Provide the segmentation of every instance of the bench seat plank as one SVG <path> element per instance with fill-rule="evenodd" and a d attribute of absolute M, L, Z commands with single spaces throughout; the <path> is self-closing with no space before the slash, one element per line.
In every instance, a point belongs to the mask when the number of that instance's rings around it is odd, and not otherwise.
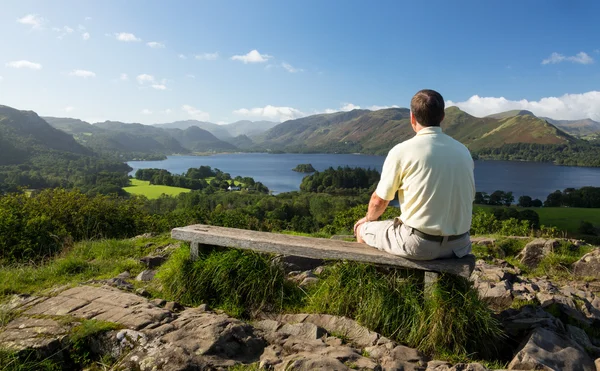
<path fill-rule="evenodd" d="M 435 272 L 445 272 L 469 278 L 475 264 L 475 257 L 470 255 L 460 259 L 443 259 L 427 261 L 410 260 L 381 251 L 363 244 L 336 240 L 262 232 L 198 224 L 172 229 L 172 238 L 201 244 L 246 249 L 268 253 L 297 256 L 318 259 L 325 259 L 346 260 L 373 263 L 382 265 Z"/>

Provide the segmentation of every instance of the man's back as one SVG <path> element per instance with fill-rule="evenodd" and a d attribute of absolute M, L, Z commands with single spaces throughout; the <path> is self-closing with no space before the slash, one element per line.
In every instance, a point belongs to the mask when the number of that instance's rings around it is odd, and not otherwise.
<path fill-rule="evenodd" d="M 401 220 L 407 225 L 432 235 L 455 235 L 467 232 L 470 228 L 472 209 L 472 202 L 475 192 L 473 173 L 473 162 L 467 147 L 442 132 L 440 127 L 428 127 L 419 131 L 415 137 L 396 146 L 389 153 L 384 166 L 383 174 L 396 174 L 397 189 L 402 212 Z M 376 192 L 381 198 L 390 199 L 389 182 L 383 179 Z M 393 166 L 394 169 L 385 169 Z"/>

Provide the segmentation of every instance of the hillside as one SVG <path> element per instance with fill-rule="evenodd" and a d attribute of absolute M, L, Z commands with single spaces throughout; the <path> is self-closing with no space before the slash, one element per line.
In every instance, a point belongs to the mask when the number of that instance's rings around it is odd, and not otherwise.
<path fill-rule="evenodd" d="M 591 134 L 600 133 L 600 122 L 598 122 L 588 118 L 579 120 L 557 120 L 545 117 L 543 119 L 556 126 L 562 130 L 572 135 L 581 136 L 586 136 Z"/>
<path fill-rule="evenodd" d="M 77 119 L 70 118 L 50 117 L 42 117 L 45 121 L 53 127 L 60 130 L 73 135 L 103 132 L 103 130 L 87 122 Z"/>
<path fill-rule="evenodd" d="M 264 121 L 256 121 L 243 120 L 228 124 L 223 126 L 229 133 L 232 137 L 236 137 L 242 135 L 250 137 L 263 133 L 279 124 L 278 122 Z"/>
<path fill-rule="evenodd" d="M 220 140 L 226 140 L 230 139 L 235 136 L 230 133 L 226 128 L 225 125 L 218 125 L 213 123 L 200 121 L 196 120 L 185 120 L 183 121 L 177 121 L 169 123 L 159 124 L 153 125 L 154 127 L 164 129 L 178 129 L 183 130 L 187 129 L 191 127 L 197 127 L 206 131 L 210 133 Z"/>
<path fill-rule="evenodd" d="M 80 185 L 94 185 L 99 179 L 99 172 L 112 172 L 116 173 L 115 177 L 124 176 L 128 169 L 127 165 L 102 158 L 80 144 L 70 135 L 54 128 L 32 111 L 22 111 L 6 106 L 0 106 L 0 173 L 0 189 L 12 189 L 17 186 L 23 186 L 37 188 Z M 87 178 L 91 174 L 97 174 L 92 178 Z M 105 174 L 109 177 L 113 175 Z"/>
<path fill-rule="evenodd" d="M 227 142 L 220 140 L 208 131 L 195 126 L 191 126 L 184 130 L 178 129 L 166 129 L 165 131 L 174 139 L 179 143 L 187 150 L 194 152 L 213 152 L 232 151 L 237 150 L 237 147 Z"/>
<path fill-rule="evenodd" d="M 409 110 L 404 108 L 393 108 L 376 111 L 358 110 L 328 114 L 321 114 L 285 122 L 271 129 L 264 134 L 254 138 L 258 144 L 271 150 L 339 152 L 349 153 L 354 152 L 384 154 L 396 144 L 410 138 L 414 135 L 409 122 Z M 442 124 L 445 132 L 466 145 L 475 152 L 483 148 L 499 148 L 506 144 L 517 143 L 545 144 L 554 145 L 574 143 L 576 139 L 561 131 L 554 126 L 526 111 L 507 112 L 482 118 L 472 116 L 456 107 L 451 107 L 446 110 L 446 117 Z"/>

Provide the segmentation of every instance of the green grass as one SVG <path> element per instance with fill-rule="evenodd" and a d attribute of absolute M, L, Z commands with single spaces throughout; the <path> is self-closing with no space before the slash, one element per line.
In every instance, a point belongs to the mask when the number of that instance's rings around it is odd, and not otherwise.
<path fill-rule="evenodd" d="M 150 181 L 144 181 L 136 179 L 130 179 L 131 185 L 122 189 L 131 194 L 140 195 L 146 196 L 149 199 L 157 199 L 163 194 L 171 196 L 176 196 L 182 193 L 190 192 L 190 189 L 160 185 L 150 185 Z"/>
<path fill-rule="evenodd" d="M 63 285 L 75 284 L 92 279 L 101 279 L 112 278 L 124 271 L 129 271 L 133 276 L 142 271 L 145 267 L 138 259 L 150 253 L 155 247 L 145 247 L 148 241 L 153 241 L 156 245 L 167 244 L 171 241 L 167 235 L 152 239 L 87 241 L 79 243 L 56 258 L 39 264 L 22 264 L 0 267 L 0 300 L 4 297 L 14 294 L 34 294 L 53 287 Z"/>
<path fill-rule="evenodd" d="M 540 220 L 540 225 L 550 226 L 554 226 L 561 230 L 567 231 L 570 234 L 574 235 L 578 234 L 578 229 L 582 221 L 587 221 L 596 226 L 600 226 L 600 209 L 594 208 L 578 208 L 556 207 L 526 208 L 515 207 L 520 211 L 527 209 L 530 209 L 538 213 Z M 482 210 L 491 212 L 494 208 L 503 207 L 502 206 L 474 205 L 474 210 Z"/>

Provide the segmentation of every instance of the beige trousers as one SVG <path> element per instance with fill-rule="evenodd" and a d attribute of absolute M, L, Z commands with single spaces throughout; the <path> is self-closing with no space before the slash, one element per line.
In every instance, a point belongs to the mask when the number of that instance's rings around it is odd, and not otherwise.
<path fill-rule="evenodd" d="M 471 253 L 471 242 L 468 233 L 465 237 L 448 242 L 446 237 L 442 242 L 430 241 L 422 238 L 411 232 L 411 228 L 406 226 L 397 218 L 396 219 L 383 221 L 367 222 L 361 225 L 358 231 L 366 244 L 388 253 L 415 260 L 430 260 L 442 258 L 462 257 Z"/>

